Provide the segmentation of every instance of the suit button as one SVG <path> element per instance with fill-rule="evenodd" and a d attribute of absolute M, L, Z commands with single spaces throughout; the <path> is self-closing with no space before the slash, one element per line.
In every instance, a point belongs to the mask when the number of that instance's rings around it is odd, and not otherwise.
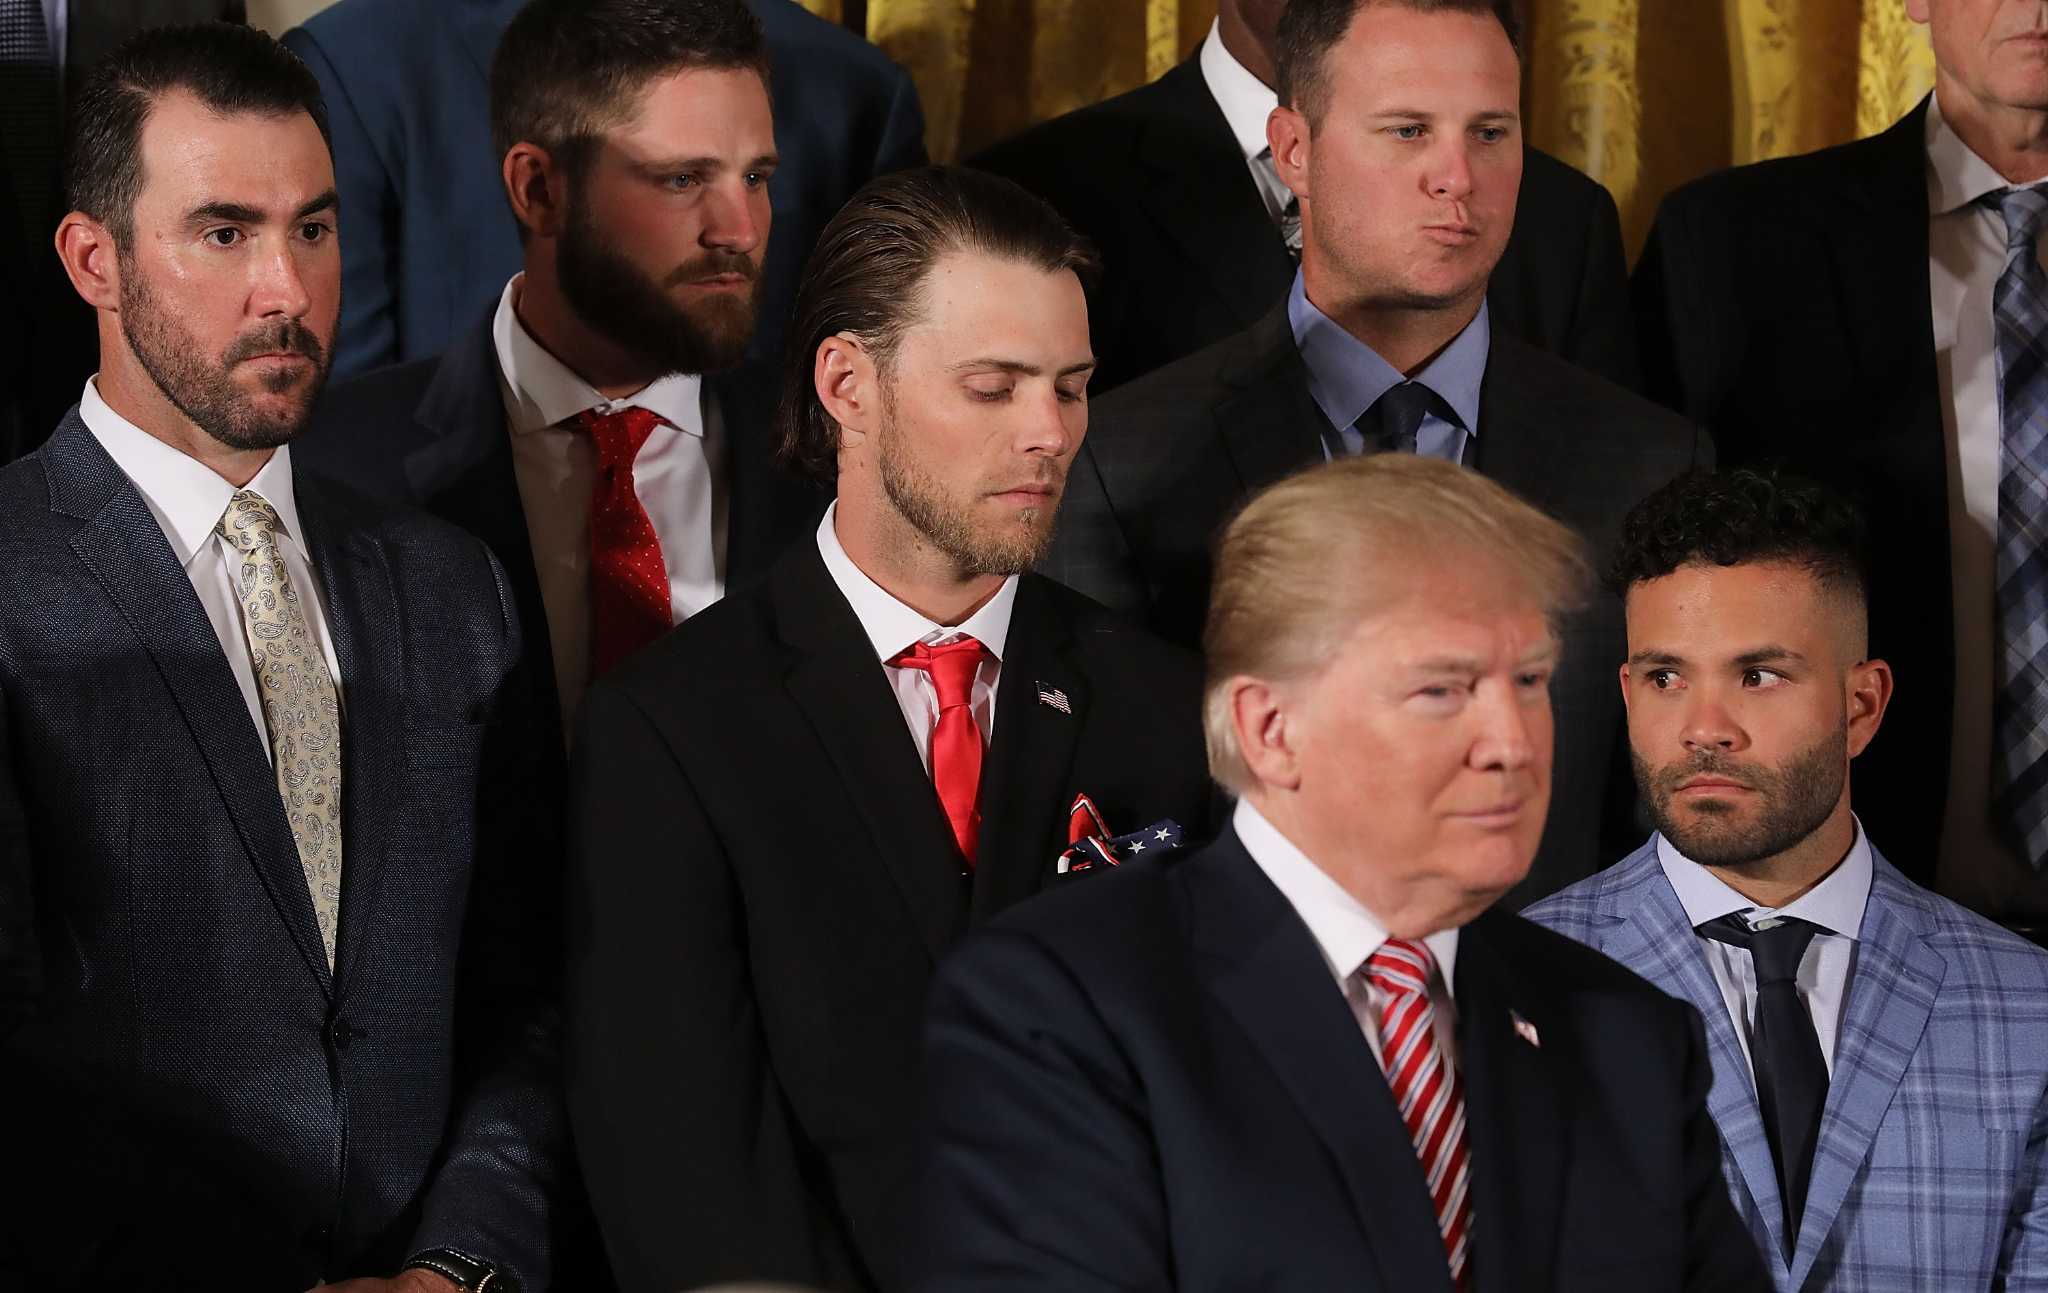
<path fill-rule="evenodd" d="M 337 1016 L 329 1026 L 329 1040 L 336 1051 L 347 1051 L 355 1033 L 343 1017 Z"/>

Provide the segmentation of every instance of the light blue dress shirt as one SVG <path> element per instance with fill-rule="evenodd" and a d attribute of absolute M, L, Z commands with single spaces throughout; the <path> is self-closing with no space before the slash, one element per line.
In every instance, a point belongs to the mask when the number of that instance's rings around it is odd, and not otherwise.
<path fill-rule="evenodd" d="M 1289 321 L 1296 343 L 1308 371 L 1310 393 L 1349 453 L 1361 452 L 1364 438 L 1354 425 L 1388 389 L 1404 381 L 1403 374 L 1308 301 L 1302 275 L 1298 270 L 1288 300 Z M 1463 464 L 1478 428 L 1481 388 L 1490 350 L 1488 308 L 1485 302 L 1465 329 L 1411 380 L 1428 387 L 1450 411 L 1453 420 L 1445 420 L 1439 407 L 1426 414 L 1417 432 L 1417 453 Z M 1324 437 L 1326 457 L 1331 452 L 1329 438 Z"/>

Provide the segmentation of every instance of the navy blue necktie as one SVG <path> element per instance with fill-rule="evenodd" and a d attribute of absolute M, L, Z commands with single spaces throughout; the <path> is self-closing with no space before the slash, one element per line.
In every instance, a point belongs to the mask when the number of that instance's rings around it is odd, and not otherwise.
<path fill-rule="evenodd" d="M 1361 442 L 1358 452 L 1365 454 L 1388 452 L 1416 453 L 1420 424 L 1435 405 L 1436 396 L 1429 387 L 1417 382 L 1403 381 L 1387 389 L 1354 424 Z"/>
<path fill-rule="evenodd" d="M 2036 256 L 2037 238 L 2048 218 L 2048 194 L 2030 187 L 1994 195 L 2008 230 L 2006 263 L 1994 289 L 1993 306 L 2001 417 L 2001 443 L 1994 599 L 1995 625 L 1991 806 L 1993 823 L 2009 847 L 2038 872 L 2048 860 L 2048 407 L 2048 283 Z"/>
<path fill-rule="evenodd" d="M 1788 1261 L 1793 1252 L 1806 1197 L 1828 1084 L 1828 1072 L 1814 1024 L 1797 991 L 1797 972 L 1803 956 L 1820 927 L 1798 918 L 1770 917 L 1753 929 L 1739 913 L 1731 913 L 1697 927 L 1702 936 L 1747 950 L 1752 958 L 1756 988 L 1755 1022 L 1751 1032 L 1751 1054 L 1761 1115 L 1778 1175 L 1784 1219 L 1784 1248 Z"/>

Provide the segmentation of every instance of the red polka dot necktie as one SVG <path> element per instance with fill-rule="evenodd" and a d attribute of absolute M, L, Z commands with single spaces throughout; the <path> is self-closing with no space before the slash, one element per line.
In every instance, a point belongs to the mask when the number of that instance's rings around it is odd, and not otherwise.
<path fill-rule="evenodd" d="M 932 678 L 938 699 L 939 713 L 930 738 L 931 777 L 961 853 L 971 867 L 975 859 L 979 825 L 978 788 L 983 753 L 981 736 L 971 710 L 972 687 L 980 664 L 989 654 L 982 643 L 966 635 L 951 644 L 933 647 L 918 642 L 888 661 L 894 667 L 926 670 Z"/>
<path fill-rule="evenodd" d="M 637 454 L 662 417 L 642 407 L 628 407 L 605 415 L 589 409 L 572 421 L 591 436 L 598 453 L 598 474 L 593 490 L 590 514 L 592 678 L 604 675 L 624 657 L 664 633 L 672 624 L 668 575 L 656 531 L 634 488 L 633 464 Z"/>
<path fill-rule="evenodd" d="M 1428 988 L 1437 971 L 1432 952 L 1420 941 L 1390 939 L 1368 959 L 1361 971 L 1383 1001 L 1378 1023 L 1382 1064 L 1392 1096 L 1415 1146 L 1439 1225 L 1454 1286 L 1464 1288 L 1472 1214 L 1469 1195 L 1469 1158 L 1466 1142 L 1466 1113 L 1460 1074 L 1448 1064 L 1437 1041 L 1435 1012 Z"/>

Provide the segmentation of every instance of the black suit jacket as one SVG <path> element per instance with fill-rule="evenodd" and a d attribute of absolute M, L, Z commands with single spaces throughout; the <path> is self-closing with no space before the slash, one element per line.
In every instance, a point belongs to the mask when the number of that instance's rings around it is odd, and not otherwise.
<path fill-rule="evenodd" d="M 672 1290 L 725 1279 L 781 1279 L 840 1289 L 894 1288 L 907 1177 L 918 1023 L 932 966 L 966 927 L 1055 883 L 1089 883 L 1053 875 L 1075 793 L 1089 793 L 1117 832 L 1169 817 L 1198 832 L 1213 811 L 1199 728 L 1198 671 L 1194 659 L 1127 626 L 1078 594 L 1028 574 L 1017 589 L 986 764 L 978 865 L 968 875 L 869 638 L 809 542 L 793 549 L 755 590 L 729 596 L 593 687 L 585 703 L 572 783 L 575 828 L 570 896 L 570 1102 L 578 1150 L 616 1270 L 626 1290 Z M 1040 689 L 1064 692 L 1070 713 L 1041 702 Z"/>
<path fill-rule="evenodd" d="M 392 366 L 336 385 L 323 393 L 313 426 L 294 452 L 299 464 L 367 493 L 421 507 L 483 538 L 508 574 L 524 626 L 530 690 L 540 703 L 542 727 L 560 736 L 559 703 L 550 636 L 515 471 L 489 316 L 439 358 Z M 826 501 L 817 488 L 775 467 L 772 458 L 773 380 L 756 367 L 708 377 L 726 431 L 726 587 L 739 588 L 759 576 L 789 542 L 815 523 Z"/>
<path fill-rule="evenodd" d="M 1003 174 L 1044 197 L 1097 246 L 1105 262 L 1102 283 L 1090 296 L 1091 328 L 1099 364 L 1090 386 L 1098 394 L 1251 326 L 1286 295 L 1295 270 L 1225 119 L 1202 76 L 1197 55 L 1144 87 L 1037 126 L 981 154 L 971 164 Z M 1549 155 L 1527 148 L 1515 227 L 1488 289 L 1492 316 L 1508 332 L 1623 384 L 1634 384 L 1636 363 L 1623 248 L 1615 203 L 1602 186 Z"/>
<path fill-rule="evenodd" d="M 525 0 L 338 0 L 283 37 L 319 76 L 331 114 L 342 232 L 344 307 L 335 346 L 335 372 L 342 376 L 441 354 L 520 267 L 523 254 L 489 133 L 488 70 L 499 38 Z M 776 362 L 799 276 L 820 231 L 847 198 L 874 176 L 925 162 L 924 121 L 909 75 L 861 37 L 806 11 L 796 0 L 750 0 L 766 37 L 780 166 L 770 184 L 774 224 L 764 257 L 762 310 L 750 355 Z"/>
<path fill-rule="evenodd" d="M 1231 833 L 1197 855 L 1164 864 L 1131 862 L 1092 885 L 1047 898 L 970 937 L 937 976 L 925 1036 L 926 1119 L 918 1156 L 921 1204 L 912 1290 L 1102 1291 L 1319 1290 L 1450 1291 L 1445 1253 L 1415 1150 L 1360 1026 L 1306 925 Z M 1756 1250 L 1725 1196 L 1718 1138 L 1705 1102 L 1711 1076 L 1699 1015 L 1605 957 L 1511 915 L 1494 911 L 1461 930 L 1453 977 L 1458 1063 L 1466 1098 L 1474 1221 L 1469 1273 L 1478 1292 L 1770 1288 Z"/>
<path fill-rule="evenodd" d="M 1948 522 L 1950 487 L 1929 282 L 1929 228 L 1924 103 L 1879 136 L 1808 155 L 1737 168 L 1688 185 L 1665 199 L 1633 281 L 1650 395 L 1708 426 L 1727 466 L 1777 460 L 1846 489 L 1864 503 L 1871 521 L 1871 650 L 1892 663 L 1899 686 L 1880 737 L 1856 763 L 1857 806 L 1866 826 L 1912 879 L 1931 884 L 1947 797 L 1955 663 Z"/>
<path fill-rule="evenodd" d="M 0 148 L 0 300 L 8 304 L 0 313 L 0 465 L 39 446 L 71 405 L 78 401 L 84 381 L 94 371 L 97 355 L 95 312 L 73 290 L 52 245 L 56 225 L 66 211 L 59 192 L 52 211 L 31 216 L 21 211 L 10 175 L 16 164 Z M 243 22 L 244 0 L 73 0 L 67 5 L 64 92 L 73 101 L 90 68 L 128 38 L 150 27 L 217 20 Z M 0 92 L 0 114 L 11 106 Z"/>
<path fill-rule="evenodd" d="M 1252 492 L 1324 458 L 1322 432 L 1328 423 L 1312 396 L 1283 302 L 1255 328 L 1125 386 L 1092 406 L 1090 432 L 1072 468 L 1054 547 L 1041 570 L 1117 609 L 1139 616 L 1169 640 L 1198 646 L 1209 595 L 1214 543 L 1228 519 Z M 1597 558 L 1617 540 L 1624 514 L 1639 498 L 1693 465 L 1711 465 L 1714 448 L 1705 435 L 1654 405 L 1509 336 L 1495 326 L 1468 464 L 1580 532 Z M 1553 797 L 1542 848 L 1528 879 L 1509 896 L 1517 907 L 1590 874 L 1639 842 L 1615 671 L 1626 651 L 1619 599 L 1600 592 L 1565 625 L 1564 658 L 1552 685 L 1557 728 Z"/>
<path fill-rule="evenodd" d="M 0 562 L 11 588 L 0 604 L 0 1118 L 10 1166 L 0 1192 L 0 1285 L 38 1288 L 306 1288 L 319 1279 L 392 1274 L 411 1251 L 444 1245 L 490 1258 L 531 1290 L 550 1277 L 551 1186 L 568 1152 L 558 1084 L 557 1008 L 546 909 L 559 873 L 528 827 L 534 736 L 509 689 L 519 660 L 517 617 L 501 573 L 481 544 L 438 522 L 300 479 L 297 500 L 342 676 L 344 865 L 337 960 L 331 973 L 266 752 L 207 617 L 146 503 L 73 413 L 42 449 L 0 472 Z"/>

